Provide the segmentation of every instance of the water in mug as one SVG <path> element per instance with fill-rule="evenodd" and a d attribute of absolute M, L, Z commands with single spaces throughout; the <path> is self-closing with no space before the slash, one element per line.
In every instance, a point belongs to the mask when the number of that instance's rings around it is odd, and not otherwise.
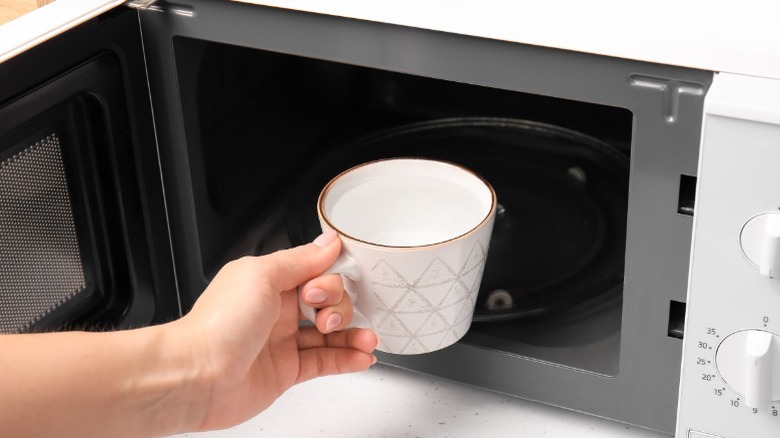
<path fill-rule="evenodd" d="M 391 246 L 414 246 L 432 244 L 448 240 L 466 233 L 478 225 L 486 216 L 490 208 L 480 196 L 471 189 L 435 176 L 406 174 L 399 176 L 389 176 L 363 182 L 344 192 L 332 205 L 329 216 L 333 224 L 343 232 L 355 238 L 373 243 Z"/>

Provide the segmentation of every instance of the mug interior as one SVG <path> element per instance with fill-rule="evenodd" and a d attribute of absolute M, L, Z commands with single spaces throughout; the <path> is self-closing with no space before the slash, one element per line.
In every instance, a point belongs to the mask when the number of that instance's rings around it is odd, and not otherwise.
<path fill-rule="evenodd" d="M 441 161 L 417 158 L 397 158 L 370 162 L 352 168 L 340 174 L 325 186 L 320 196 L 318 205 L 320 217 L 333 228 L 346 237 L 372 244 L 397 247 L 427 246 L 451 240 L 468 233 L 476 228 L 488 218 L 495 206 L 495 195 L 491 186 L 483 179 L 471 171 L 459 165 Z"/>

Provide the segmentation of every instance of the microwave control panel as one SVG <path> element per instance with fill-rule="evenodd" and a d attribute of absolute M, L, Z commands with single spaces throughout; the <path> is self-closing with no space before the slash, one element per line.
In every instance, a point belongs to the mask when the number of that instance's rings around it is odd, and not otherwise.
<path fill-rule="evenodd" d="M 676 438 L 775 438 L 780 436 L 780 80 L 718 74 L 706 98 L 695 209 L 682 369 Z"/>

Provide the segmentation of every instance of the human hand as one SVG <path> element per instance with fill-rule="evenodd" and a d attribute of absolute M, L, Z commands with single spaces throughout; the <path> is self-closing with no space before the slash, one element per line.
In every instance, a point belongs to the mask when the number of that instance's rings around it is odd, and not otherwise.
<path fill-rule="evenodd" d="M 312 243 L 260 257 L 245 257 L 229 263 L 221 269 L 187 315 L 172 323 L 180 338 L 190 346 L 194 373 L 189 408 L 182 429 L 190 431 L 227 428 L 247 420 L 265 409 L 291 386 L 317 377 L 365 370 L 377 360 L 371 353 L 379 342 L 376 335 L 368 329 L 350 329 L 339 331 L 352 320 L 352 303 L 344 291 L 341 277 L 337 275 L 321 275 L 336 259 L 342 245 L 335 232 L 331 231 L 320 236 Z M 305 302 L 319 310 L 315 326 L 300 326 L 297 290 L 300 285 Z"/>

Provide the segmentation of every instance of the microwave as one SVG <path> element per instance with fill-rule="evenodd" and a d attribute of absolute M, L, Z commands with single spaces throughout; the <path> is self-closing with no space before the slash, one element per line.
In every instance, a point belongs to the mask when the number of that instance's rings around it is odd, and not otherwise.
<path fill-rule="evenodd" d="M 390 156 L 422 156 L 449 160 L 472 168 L 495 186 L 499 207 L 472 327 L 458 344 L 423 356 L 377 353 L 381 363 L 686 438 L 771 437 L 780 432 L 780 288 L 777 277 L 780 248 L 780 73 L 777 59 L 755 54 L 780 52 L 777 43 L 710 64 L 669 52 L 669 62 L 630 56 L 627 42 L 594 29 L 595 40 L 611 42 L 612 53 L 569 47 L 576 35 L 546 41 L 532 38 L 553 20 L 540 18 L 524 39 L 504 32 L 518 16 L 493 10 L 494 21 L 467 20 L 469 7 L 456 5 L 440 16 L 433 1 L 384 9 L 376 5 L 210 0 L 83 1 L 72 15 L 60 13 L 78 2 L 58 0 L 0 28 L 0 231 L 0 330 L 7 333 L 67 329 L 121 329 L 165 322 L 185 314 L 223 263 L 244 255 L 259 255 L 311 241 L 320 231 L 315 206 L 319 190 L 331 177 L 356 164 Z M 30 32 L 31 19 L 47 22 L 51 32 Z"/>

